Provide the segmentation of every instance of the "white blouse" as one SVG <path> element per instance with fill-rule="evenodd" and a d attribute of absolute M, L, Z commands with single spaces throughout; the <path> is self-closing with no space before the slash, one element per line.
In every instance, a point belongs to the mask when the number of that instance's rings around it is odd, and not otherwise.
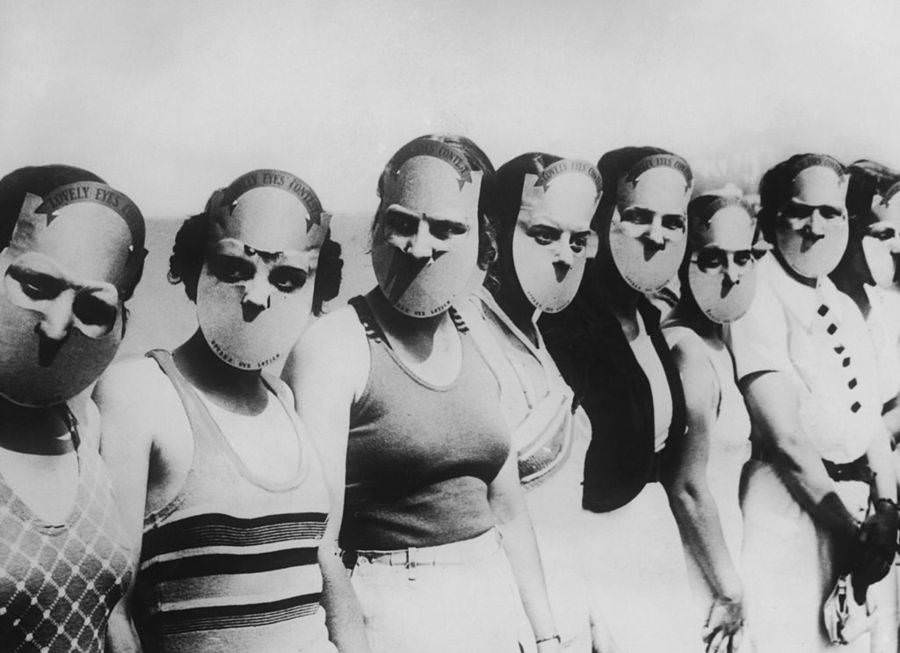
<path fill-rule="evenodd" d="M 757 293 L 747 314 L 724 328 L 724 338 L 732 352 L 739 380 L 753 373 L 769 371 L 784 372 L 793 381 L 799 394 L 799 418 L 806 437 L 822 458 L 838 463 L 850 462 L 865 454 L 873 437 L 885 435 L 886 431 L 881 418 L 881 398 L 877 358 L 866 322 L 858 308 L 848 296 L 840 292 L 827 277 L 820 278 L 815 288 L 803 284 L 791 277 L 773 256 L 767 256 L 758 263 L 759 280 Z"/>

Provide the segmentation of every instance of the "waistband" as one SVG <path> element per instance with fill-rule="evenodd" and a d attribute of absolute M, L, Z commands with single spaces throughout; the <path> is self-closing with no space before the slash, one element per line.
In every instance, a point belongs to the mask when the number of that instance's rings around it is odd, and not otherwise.
<path fill-rule="evenodd" d="M 874 480 L 874 475 L 869 466 L 865 454 L 856 460 L 846 463 L 836 463 L 823 458 L 822 462 L 830 478 L 836 482 L 853 481 L 863 482 L 869 484 Z M 751 458 L 762 462 L 771 463 L 775 461 L 770 448 L 754 440 L 752 441 Z"/>
<path fill-rule="evenodd" d="M 487 557 L 499 550 L 501 539 L 499 531 L 494 527 L 484 533 L 473 538 L 445 544 L 427 547 L 415 547 L 393 550 L 346 550 L 343 555 L 345 566 L 352 568 L 359 561 L 367 561 L 368 563 L 409 568 L 420 566 L 453 565 L 470 563 Z"/>

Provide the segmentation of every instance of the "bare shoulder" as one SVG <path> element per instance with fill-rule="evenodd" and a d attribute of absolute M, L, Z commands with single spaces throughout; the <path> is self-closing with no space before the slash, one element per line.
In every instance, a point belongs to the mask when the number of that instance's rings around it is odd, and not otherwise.
<path fill-rule="evenodd" d="M 101 377 L 94 390 L 93 397 L 103 413 L 105 407 L 115 403 L 115 408 L 120 409 L 123 404 L 139 411 L 143 407 L 153 409 L 153 399 L 165 389 L 168 384 L 166 378 L 155 361 L 147 357 L 135 357 L 124 358 L 110 366 Z"/>
<path fill-rule="evenodd" d="M 672 347 L 673 357 L 680 371 L 686 401 L 689 408 L 714 409 L 718 402 L 721 389 L 709 353 L 709 347 L 698 334 L 686 328 L 685 332 Z"/>
<path fill-rule="evenodd" d="M 93 393 L 93 399 L 99 409 L 103 425 L 102 441 L 106 442 L 113 437 L 118 437 L 117 432 L 122 432 L 122 437 L 137 438 L 143 436 L 152 438 L 157 434 L 183 430 L 187 425 L 187 419 L 181 407 L 181 402 L 172 384 L 155 361 L 148 357 L 134 357 L 121 360 L 110 366 L 98 382 Z"/>
<path fill-rule="evenodd" d="M 314 373 L 320 382 L 331 385 L 344 384 L 354 387 L 367 378 L 369 369 L 369 352 L 365 330 L 352 306 L 345 306 L 316 320 L 309 326 L 293 349 L 286 362 L 282 376 L 297 393 L 297 381 L 303 376 Z"/>

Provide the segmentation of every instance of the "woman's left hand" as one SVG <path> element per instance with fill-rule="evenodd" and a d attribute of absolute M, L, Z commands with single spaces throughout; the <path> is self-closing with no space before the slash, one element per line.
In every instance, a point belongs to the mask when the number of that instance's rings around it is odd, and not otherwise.
<path fill-rule="evenodd" d="M 735 653 L 740 650 L 744 620 L 744 610 L 742 601 L 723 598 L 715 598 L 711 607 L 706 625 L 703 632 L 703 640 L 706 645 L 706 653 Z"/>

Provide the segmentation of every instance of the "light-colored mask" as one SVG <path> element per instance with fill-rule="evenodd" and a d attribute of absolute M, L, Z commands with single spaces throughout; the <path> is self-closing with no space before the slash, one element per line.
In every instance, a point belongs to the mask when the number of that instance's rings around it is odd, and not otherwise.
<path fill-rule="evenodd" d="M 330 216 L 323 211 L 313 191 L 297 177 L 278 170 L 258 170 L 241 177 L 226 190 L 211 221 L 210 245 L 199 277 L 197 291 L 197 313 L 200 329 L 211 349 L 221 360 L 238 369 L 257 370 L 281 360 L 301 335 L 311 316 L 315 272 L 321 247 L 328 233 Z"/>
<path fill-rule="evenodd" d="M 682 261 L 686 247 L 686 209 L 691 190 L 691 178 L 689 170 L 681 158 L 673 155 L 660 154 L 646 157 L 640 161 L 618 182 L 617 205 L 610 224 L 609 244 L 612 261 L 625 282 L 640 293 L 653 293 L 665 285 L 676 273 Z"/>
<path fill-rule="evenodd" d="M 722 324 L 737 320 L 749 309 L 755 294 L 756 284 L 755 254 L 754 247 L 755 221 L 745 206 L 737 198 L 724 198 L 710 208 L 711 216 L 708 220 L 691 218 L 691 233 L 692 251 L 688 265 L 688 283 L 697 306 L 710 321 Z"/>
<path fill-rule="evenodd" d="M 861 242 L 866 262 L 875 283 L 882 287 L 889 287 L 893 284 L 896 271 L 895 256 L 900 254 L 900 182 L 896 182 L 882 195 L 874 195 L 872 203 L 872 213 L 879 221 L 868 226 Z"/>
<path fill-rule="evenodd" d="M 539 174 L 525 174 L 519 214 L 512 235 L 512 256 L 514 269 L 524 294 L 537 309 L 549 313 L 559 312 L 571 302 L 579 288 L 587 258 L 595 257 L 598 239 L 589 227 L 602 192 L 602 183 L 596 168 L 587 162 L 564 159 L 551 164 Z"/>
<path fill-rule="evenodd" d="M 793 194 L 785 207 L 780 211 L 775 228 L 775 245 L 787 265 L 800 276 L 811 279 L 816 279 L 831 272 L 840 262 L 848 243 L 849 228 L 845 205 L 847 178 L 828 165 L 814 164 L 801 170 L 793 179 Z"/>
<path fill-rule="evenodd" d="M 480 272 L 477 267 L 478 245 L 478 203 L 483 173 L 471 170 L 461 153 L 438 140 L 422 139 L 413 142 L 395 155 L 382 177 L 382 196 L 372 240 L 372 262 L 378 284 L 387 299 L 399 312 L 412 317 L 431 317 L 446 311 L 457 296 L 472 287 L 472 277 Z"/>
<path fill-rule="evenodd" d="M 126 286 L 143 260 L 144 223 L 140 213 L 126 196 L 99 182 L 79 182 L 59 187 L 45 197 L 26 194 L 9 246 L 0 255 L 0 395 L 14 403 L 27 406 L 46 406 L 61 403 L 79 394 L 100 376 L 117 352 L 123 333 L 123 306 L 118 289 Z"/>

